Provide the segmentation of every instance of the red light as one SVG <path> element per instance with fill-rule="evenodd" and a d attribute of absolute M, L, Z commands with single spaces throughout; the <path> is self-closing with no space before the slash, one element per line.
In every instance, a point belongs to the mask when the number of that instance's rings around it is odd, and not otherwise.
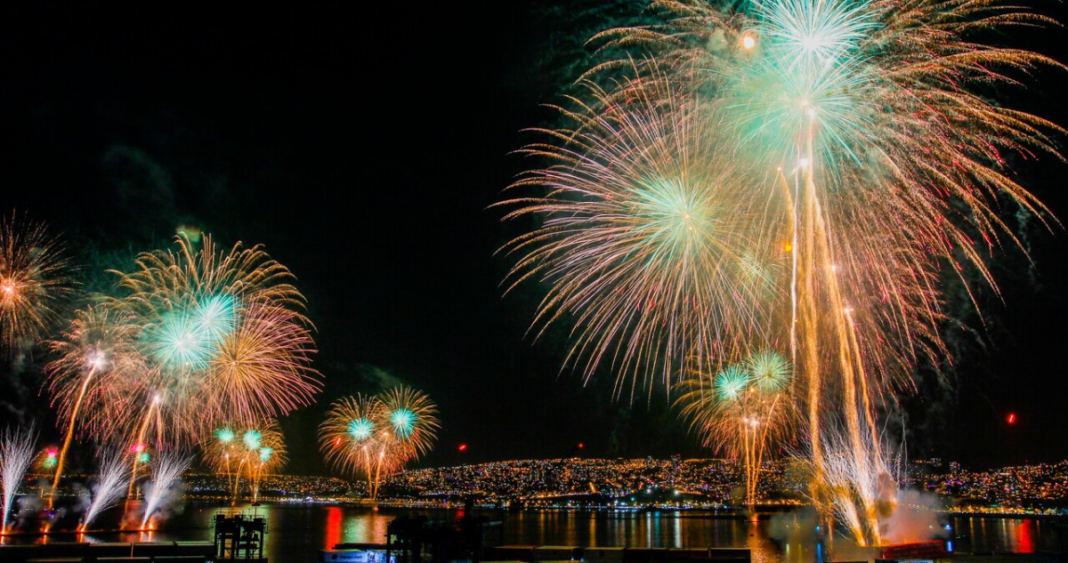
<path fill-rule="evenodd" d="M 58 453 L 59 452 L 55 449 L 51 449 L 47 450 L 47 457 L 56 457 Z"/>
<path fill-rule="evenodd" d="M 579 449 L 583 449 L 584 447 L 584 443 L 581 443 L 581 442 L 577 444 L 577 446 Z"/>
<path fill-rule="evenodd" d="M 342 441 L 341 437 L 337 437 L 335 441 L 335 447 L 336 447 L 340 446 Z"/>
<path fill-rule="evenodd" d="M 1007 422 L 1011 425 L 1015 423 L 1016 421 L 1016 416 L 1014 413 L 1010 413 L 1007 418 Z"/>
<path fill-rule="evenodd" d="M 467 444 L 463 443 L 458 446 L 458 451 L 463 452 L 467 450 Z"/>
<path fill-rule="evenodd" d="M 146 448 L 145 444 L 141 443 L 137 443 L 139 444 L 136 444 L 131 447 L 131 451 L 135 453 L 139 453 L 144 452 Z"/>

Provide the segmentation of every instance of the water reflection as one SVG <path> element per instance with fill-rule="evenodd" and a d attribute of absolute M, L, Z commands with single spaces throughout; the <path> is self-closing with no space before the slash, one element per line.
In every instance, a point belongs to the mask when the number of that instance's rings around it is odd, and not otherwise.
<path fill-rule="evenodd" d="M 780 560 L 780 551 L 768 534 L 769 521 L 765 519 L 755 522 L 741 519 L 718 517 L 713 515 L 676 512 L 659 512 L 637 513 L 626 511 L 591 512 L 546 510 L 514 513 L 507 516 L 504 528 L 504 543 L 511 544 L 569 545 L 595 547 L 629 546 L 636 547 L 695 548 L 702 547 L 735 547 L 752 549 L 755 562 L 770 562 Z"/>
<path fill-rule="evenodd" d="M 328 547 L 342 543 L 341 539 L 342 523 L 342 509 L 338 507 L 326 507 L 326 540 L 324 545 Z"/>
<path fill-rule="evenodd" d="M 1058 549 L 1055 531 L 1050 520 L 1040 520 L 1012 518 L 956 517 L 951 521 L 958 535 L 955 545 L 958 551 L 973 552 L 992 552 L 1033 553 L 1037 551 Z"/>
<path fill-rule="evenodd" d="M 1015 551 L 1022 553 L 1035 553 L 1033 535 L 1034 521 L 1030 520 L 1024 520 L 1016 525 L 1014 534 L 1018 539 L 1017 545 Z"/>
<path fill-rule="evenodd" d="M 827 554 L 828 546 L 815 543 L 815 520 L 801 511 L 753 521 L 692 512 L 558 511 L 546 510 L 503 514 L 487 511 L 475 514 L 505 521 L 500 540 L 506 544 L 572 545 L 594 547 L 622 546 L 684 548 L 707 547 L 744 547 L 752 550 L 754 563 L 806 563 L 818 560 Z M 401 515 L 424 515 L 433 520 L 456 521 L 463 512 L 451 510 L 371 510 L 365 507 L 290 503 L 277 505 L 224 507 L 207 503 L 190 503 L 174 511 L 158 531 L 12 536 L 4 538 L 5 543 L 62 542 L 66 541 L 123 542 L 187 540 L 212 540 L 215 515 L 239 513 L 268 518 L 266 553 L 274 561 L 304 561 L 313 559 L 318 550 L 341 543 L 385 543 L 387 523 Z M 1031 553 L 1055 546 L 1055 534 L 1050 521 L 972 517 L 951 518 L 957 552 L 1010 552 Z M 120 507 L 100 516 L 99 527 L 116 530 L 124 519 Z M 843 545 L 828 545 L 837 560 Z"/>

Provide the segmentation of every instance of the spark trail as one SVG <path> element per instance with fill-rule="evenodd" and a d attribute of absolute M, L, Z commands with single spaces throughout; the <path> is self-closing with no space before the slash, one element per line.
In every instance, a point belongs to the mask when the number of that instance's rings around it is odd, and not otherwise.
<path fill-rule="evenodd" d="M 162 507 L 174 491 L 176 485 L 180 483 L 180 477 L 189 465 L 192 459 L 172 453 L 164 453 L 157 457 L 151 481 L 146 488 L 144 513 L 140 529 L 144 530 L 148 528 L 151 520 Z"/>
<path fill-rule="evenodd" d="M 92 501 L 78 528 L 83 531 L 88 529 L 99 514 L 116 505 L 118 501 L 123 495 L 123 490 L 126 484 L 126 466 L 120 451 L 105 453 L 100 456 L 100 466 L 96 484 L 93 493 Z"/>
<path fill-rule="evenodd" d="M 0 436 L 0 487 L 2 487 L 3 513 L 0 523 L 0 533 L 8 533 L 8 520 L 16 495 L 25 475 L 35 456 L 36 433 L 32 429 L 25 431 L 9 428 Z"/>

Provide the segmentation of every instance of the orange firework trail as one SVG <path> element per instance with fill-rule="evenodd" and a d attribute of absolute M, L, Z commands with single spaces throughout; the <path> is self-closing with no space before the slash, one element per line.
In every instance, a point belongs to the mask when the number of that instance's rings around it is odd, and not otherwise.
<path fill-rule="evenodd" d="M 58 419 L 65 428 L 65 437 L 57 459 L 50 498 L 52 502 L 64 468 L 66 455 L 75 436 L 115 436 L 124 431 L 122 418 L 115 415 L 117 408 L 121 413 L 132 408 L 131 401 L 137 401 L 140 391 L 138 382 L 147 372 L 147 368 L 133 344 L 139 331 L 130 317 L 109 311 L 106 307 L 90 307 L 77 312 L 68 330 L 49 344 L 56 358 L 45 367 L 49 376 L 48 390 L 58 411 Z"/>

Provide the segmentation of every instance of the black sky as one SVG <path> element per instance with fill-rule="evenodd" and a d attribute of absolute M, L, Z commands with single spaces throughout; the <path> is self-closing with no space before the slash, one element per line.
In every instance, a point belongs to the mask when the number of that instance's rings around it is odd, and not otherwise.
<path fill-rule="evenodd" d="M 362 3 L 338 11 L 297 6 L 237 11 L 174 9 L 7 11 L 0 18 L 0 135 L 4 135 L 2 208 L 28 211 L 65 233 L 73 248 L 147 250 L 167 239 L 180 223 L 198 225 L 226 242 L 260 243 L 299 277 L 321 348 L 315 366 L 327 377 L 319 403 L 285 420 L 294 472 L 322 472 L 312 433 L 327 403 L 342 395 L 375 390 L 374 367 L 425 390 L 440 404 L 444 426 L 437 449 L 422 465 L 570 455 L 584 441 L 583 456 L 700 454 L 659 398 L 633 405 L 610 400 L 611 374 L 603 373 L 587 388 L 571 372 L 558 373 L 566 349 L 556 336 L 535 344 L 524 334 L 539 295 L 536 286 L 504 299 L 499 285 L 508 263 L 492 254 L 516 230 L 500 224 L 498 211 L 486 209 L 525 163 L 510 153 L 525 141 L 520 129 L 543 124 L 548 114 L 539 104 L 554 101 L 556 85 L 543 66 L 572 27 L 545 7 L 517 1 L 482 5 L 446 2 Z M 1003 299 L 980 288 L 986 324 L 965 314 L 978 336 L 956 329 L 951 340 L 962 349 L 951 391 L 908 399 L 911 455 L 933 452 L 974 466 L 1068 457 L 1068 342 L 1062 327 L 1068 308 L 1068 241 L 1062 228 L 1045 231 L 1033 221 L 1020 229 L 1031 249 L 1033 264 L 1010 246 L 997 266 Z M 1068 218 L 1067 164 L 1021 162 L 1024 182 L 1062 219 Z M 1041 71 L 1034 91 L 1009 91 L 1007 99 L 1068 125 L 1068 110 L 1060 101 L 1068 72 Z M 1067 61 L 1063 30 L 1024 34 L 1027 45 Z M 32 410 L 44 408 L 31 376 L 10 380 L 31 390 Z M 100 253 L 78 259 L 99 279 Z M 1010 429 L 1003 419 L 1013 411 L 1020 422 Z"/>

